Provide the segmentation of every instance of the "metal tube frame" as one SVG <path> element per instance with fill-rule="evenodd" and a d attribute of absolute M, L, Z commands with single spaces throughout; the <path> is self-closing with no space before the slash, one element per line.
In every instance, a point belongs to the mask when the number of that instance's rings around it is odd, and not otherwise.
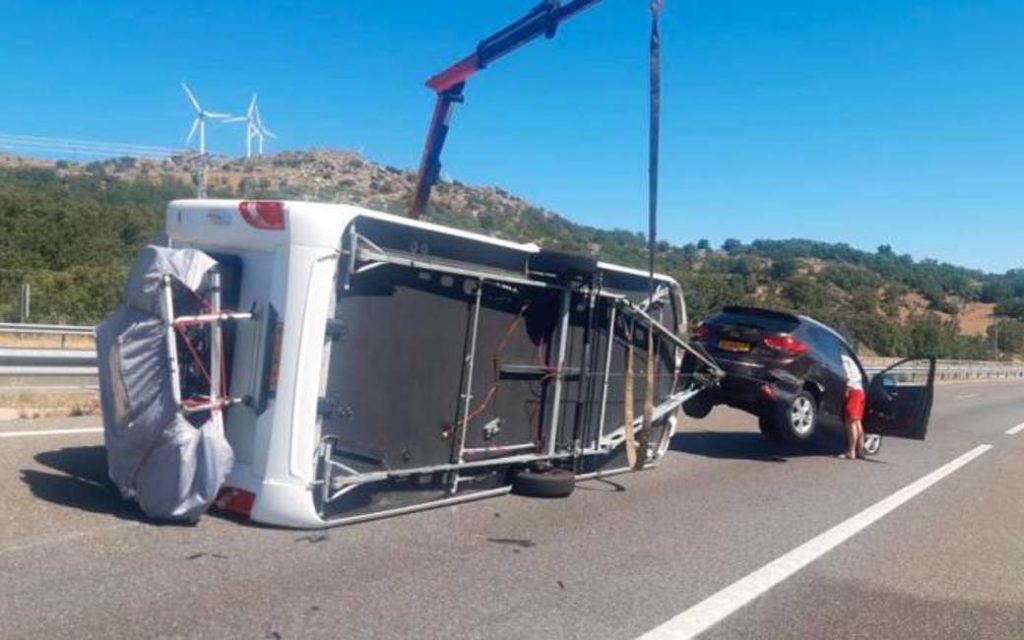
<path fill-rule="evenodd" d="M 652 421 L 656 421 L 668 415 L 702 390 L 689 389 L 672 395 L 669 399 L 653 408 Z M 606 452 L 619 446 L 625 440 L 625 424 L 614 431 L 603 436 L 597 451 Z M 643 415 L 633 419 L 633 428 L 634 432 L 641 428 L 643 423 Z"/>
<path fill-rule="evenodd" d="M 332 460 L 333 446 L 324 443 L 318 451 L 324 470 L 322 479 L 312 484 L 322 484 L 320 509 L 357 486 L 396 478 L 443 472 L 454 472 L 450 481 L 448 497 L 416 505 L 369 514 L 331 519 L 325 525 L 352 523 L 505 493 L 509 487 L 460 495 L 455 493 L 461 480 L 458 470 L 528 464 L 537 462 L 562 460 L 582 456 L 606 455 L 623 443 L 626 425 L 604 436 L 611 364 L 615 342 L 614 327 L 619 313 L 630 313 L 680 347 L 692 351 L 692 347 L 644 311 L 667 295 L 668 290 L 662 287 L 638 306 L 623 295 L 600 290 L 592 295 L 612 302 L 602 391 L 599 438 L 596 446 L 557 453 L 557 443 L 572 300 L 575 287 L 562 283 L 542 281 L 514 272 L 469 267 L 426 256 L 383 249 L 356 232 L 354 225 L 349 230 L 348 248 L 341 252 L 347 255 L 348 265 L 343 287 L 348 290 L 352 276 L 386 264 L 472 278 L 478 281 L 466 367 L 467 379 L 462 395 L 463 407 L 458 436 L 458 447 L 450 463 L 403 469 L 362 472 Z M 496 282 L 560 290 L 561 295 L 555 383 L 545 451 L 477 460 L 466 460 L 466 454 L 521 450 L 538 446 L 534 443 L 498 447 L 466 448 L 465 441 L 472 396 L 472 385 L 483 287 L 489 282 Z M 654 409 L 654 420 L 662 419 L 699 391 L 690 389 L 675 394 Z M 629 469 L 583 474 L 581 478 L 612 475 Z M 642 428 L 642 417 L 634 421 L 633 430 Z"/>
<path fill-rule="evenodd" d="M 175 405 L 180 407 L 182 402 L 179 363 L 177 353 L 177 339 L 174 322 L 174 314 L 173 299 L 171 287 L 171 276 L 165 274 L 161 279 L 161 311 L 165 327 L 165 333 L 168 362 L 170 373 L 172 394 Z"/>
<path fill-rule="evenodd" d="M 560 305 L 559 336 L 559 341 L 556 364 L 555 386 L 553 392 L 551 416 L 549 422 L 549 440 L 546 447 L 549 456 L 555 455 L 561 409 L 561 401 L 564 373 L 565 360 L 570 316 L 570 308 L 572 291 L 566 288 L 562 293 L 562 297 Z"/>
<path fill-rule="evenodd" d="M 224 312 L 222 311 L 217 313 L 203 314 L 188 316 L 179 316 L 173 319 L 174 326 L 186 326 L 213 323 L 218 323 L 231 320 L 253 319 L 254 314 L 246 312 Z"/>
<path fill-rule="evenodd" d="M 173 399 L 179 411 L 186 414 L 209 411 L 213 420 L 223 425 L 223 410 L 235 404 L 241 403 L 242 399 L 228 397 L 222 393 L 224 385 L 222 378 L 223 350 L 223 321 L 254 319 L 253 313 L 223 312 L 222 307 L 222 297 L 220 273 L 214 268 L 207 274 L 210 284 L 210 313 L 175 317 L 173 301 L 172 278 L 169 274 L 162 275 L 160 305 L 166 332 L 167 352 Z M 183 402 L 180 377 L 180 364 L 177 353 L 177 327 L 209 325 L 210 339 L 210 388 L 206 402 L 188 405 Z"/>
<path fill-rule="evenodd" d="M 612 356 L 615 344 L 615 324 L 617 312 L 617 307 L 612 304 L 610 313 L 605 366 L 604 370 L 602 387 L 601 406 L 599 418 L 599 439 L 603 436 L 606 417 L 607 403 L 609 389 L 611 369 Z"/>
<path fill-rule="evenodd" d="M 214 268 L 208 274 L 211 292 L 211 315 L 215 318 L 209 322 L 210 342 L 210 390 L 211 418 L 215 424 L 222 425 L 223 409 L 221 405 L 224 386 L 222 379 L 222 357 L 222 343 L 223 339 L 221 314 L 222 297 L 220 271 Z"/>
<path fill-rule="evenodd" d="M 482 303 L 482 295 L 484 284 L 484 280 L 480 278 L 477 282 L 477 287 L 474 304 L 473 317 L 471 328 L 469 353 L 466 357 L 465 369 L 466 373 L 466 381 L 464 391 L 461 395 L 463 406 L 462 417 L 460 421 L 458 450 L 454 459 L 460 462 L 464 461 L 465 442 L 469 424 L 470 406 L 473 398 L 472 389 L 478 333 L 480 311 Z"/>

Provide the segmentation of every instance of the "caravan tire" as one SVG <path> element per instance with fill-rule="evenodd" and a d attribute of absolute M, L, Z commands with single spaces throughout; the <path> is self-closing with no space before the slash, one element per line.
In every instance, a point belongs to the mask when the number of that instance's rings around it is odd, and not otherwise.
<path fill-rule="evenodd" d="M 522 496 L 546 498 L 558 498 L 570 496 L 575 487 L 575 475 L 571 470 L 552 468 L 541 470 L 524 468 L 511 471 L 511 484 L 513 492 Z"/>

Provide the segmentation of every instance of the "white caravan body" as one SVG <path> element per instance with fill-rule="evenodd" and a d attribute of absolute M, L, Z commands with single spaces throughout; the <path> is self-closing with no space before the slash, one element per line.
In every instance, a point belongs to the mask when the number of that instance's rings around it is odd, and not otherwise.
<path fill-rule="evenodd" d="M 505 493 L 509 468 L 540 463 L 572 469 L 580 478 L 625 470 L 625 400 L 632 395 L 635 433 L 641 428 L 645 398 L 654 406 L 650 438 L 640 457 L 652 465 L 665 453 L 681 402 L 698 391 L 681 383 L 679 336 L 686 326 L 686 310 L 678 282 L 658 274 L 653 297 L 644 272 L 349 205 L 227 200 L 179 200 L 166 207 L 166 229 L 172 248 L 199 248 L 218 261 L 224 274 L 223 308 L 254 314 L 251 320 L 237 323 L 225 338 L 229 395 L 242 400 L 225 411 L 225 430 L 236 459 L 218 505 L 262 523 L 305 528 L 328 526 Z M 649 398 L 643 381 L 649 335 L 655 339 L 656 381 Z M 623 389 L 624 360 L 636 358 L 634 392 Z"/>

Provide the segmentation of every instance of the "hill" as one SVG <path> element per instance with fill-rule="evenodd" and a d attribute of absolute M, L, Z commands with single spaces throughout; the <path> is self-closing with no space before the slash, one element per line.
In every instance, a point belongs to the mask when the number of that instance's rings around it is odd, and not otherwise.
<path fill-rule="evenodd" d="M 678 246 L 662 241 L 658 248 L 658 267 L 683 283 L 692 317 L 699 318 L 730 303 L 756 304 L 810 314 L 847 332 L 865 352 L 894 356 L 931 353 L 944 357 L 990 358 L 996 329 L 993 313 L 998 314 L 998 347 L 1004 353 L 1024 353 L 1024 269 L 996 275 L 930 260 L 916 261 L 886 245 L 867 253 L 843 244 L 796 240 L 758 240 L 747 245 L 731 239 L 718 249 L 703 241 Z M 117 304 L 121 281 L 137 249 L 158 233 L 167 200 L 193 195 L 194 159 L 180 156 L 161 161 L 125 158 L 83 164 L 0 155 L 0 320 L 13 319 L 18 283 L 29 282 L 33 290 L 33 321 L 94 323 Z M 414 184 L 414 172 L 376 164 L 354 153 L 317 150 L 281 153 L 254 160 L 216 158 L 210 163 L 209 190 L 211 197 L 286 198 L 347 202 L 402 214 Z M 427 215 L 433 221 L 509 239 L 534 241 L 549 247 L 595 255 L 604 260 L 640 267 L 646 265 L 646 243 L 642 234 L 580 226 L 496 187 L 471 187 L 454 180 L 436 186 Z"/>

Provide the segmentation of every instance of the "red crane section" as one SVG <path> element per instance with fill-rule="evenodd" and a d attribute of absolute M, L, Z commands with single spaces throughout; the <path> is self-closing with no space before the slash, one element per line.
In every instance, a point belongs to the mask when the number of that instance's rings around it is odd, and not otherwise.
<path fill-rule="evenodd" d="M 454 105 L 463 101 L 465 84 L 470 77 L 491 63 L 542 35 L 548 38 L 554 37 L 558 26 L 601 0 L 573 0 L 563 5 L 559 0 L 545 0 L 520 19 L 480 42 L 474 52 L 428 80 L 426 85 L 437 93 L 437 97 L 418 173 L 417 182 L 409 212 L 409 217 L 418 218 L 422 213 L 428 200 L 432 186 L 436 183 L 441 171 L 440 155 L 447 136 Z"/>

